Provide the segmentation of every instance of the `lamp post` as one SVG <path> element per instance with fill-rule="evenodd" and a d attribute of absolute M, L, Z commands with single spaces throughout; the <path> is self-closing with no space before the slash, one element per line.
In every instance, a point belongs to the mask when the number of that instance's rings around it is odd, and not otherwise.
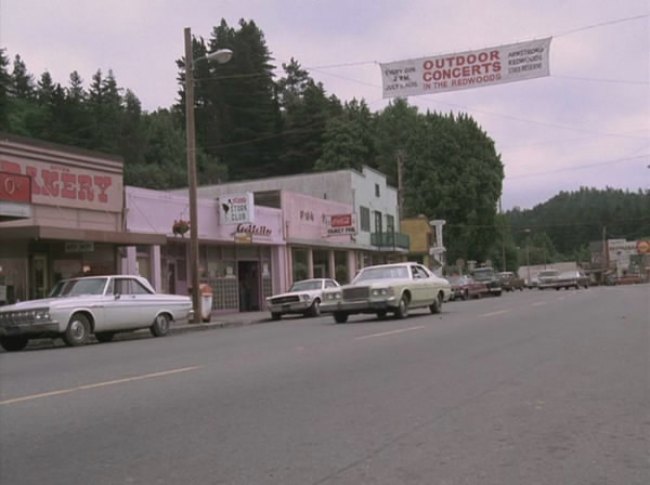
<path fill-rule="evenodd" d="M 197 199 L 197 182 L 194 109 L 194 94 L 193 57 L 191 29 L 188 27 L 184 29 L 185 59 L 185 94 L 187 170 L 188 174 L 190 221 L 190 263 L 192 298 L 194 314 L 194 323 L 199 323 L 201 319 L 201 310 L 199 286 L 199 251 L 198 228 Z M 228 49 L 221 49 L 195 60 L 214 60 L 219 63 L 225 63 L 229 61 L 233 53 Z"/>
<path fill-rule="evenodd" d="M 531 230 L 529 229 L 525 229 L 524 231 L 526 234 L 526 247 L 527 269 L 527 276 L 528 284 L 531 285 L 530 266 L 530 250 L 529 252 L 530 244 L 530 234 Z"/>

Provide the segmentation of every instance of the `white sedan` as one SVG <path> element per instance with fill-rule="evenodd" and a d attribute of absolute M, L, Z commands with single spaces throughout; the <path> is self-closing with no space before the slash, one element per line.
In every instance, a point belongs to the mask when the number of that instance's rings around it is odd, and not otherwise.
<path fill-rule="evenodd" d="M 131 275 L 114 275 L 75 278 L 61 281 L 55 286 L 48 298 L 28 301 L 0 307 L 0 345 L 7 351 L 21 350 L 26 347 L 30 338 L 61 337 L 68 346 L 84 345 L 92 334 L 101 342 L 110 341 L 116 333 L 148 327 L 154 336 L 165 336 L 169 331 L 171 321 L 189 319 L 192 309 L 192 302 L 188 296 L 158 294 L 144 277 Z"/>
<path fill-rule="evenodd" d="M 273 320 L 279 320 L 283 314 L 302 314 L 306 316 L 316 316 L 320 315 L 320 305 L 322 301 L 322 293 L 324 289 L 337 288 L 340 286 L 334 279 L 326 278 L 317 278 L 298 281 L 293 284 L 286 293 L 271 296 L 267 298 L 267 304 Z"/>
<path fill-rule="evenodd" d="M 376 314 L 378 318 L 384 318 L 389 311 L 399 318 L 406 318 L 411 308 L 427 308 L 433 313 L 440 313 L 443 302 L 449 300 L 451 293 L 451 286 L 447 280 L 437 276 L 421 264 L 407 262 L 401 263 L 371 266 L 362 269 L 350 284 L 334 289 L 324 290 L 321 308 L 322 313 L 332 313 L 337 323 L 345 323 L 351 314 Z"/>

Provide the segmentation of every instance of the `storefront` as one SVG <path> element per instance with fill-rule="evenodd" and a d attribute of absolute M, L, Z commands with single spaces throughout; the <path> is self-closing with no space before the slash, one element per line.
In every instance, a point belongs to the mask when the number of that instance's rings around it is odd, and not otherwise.
<path fill-rule="evenodd" d="M 354 276 L 358 267 L 358 246 L 356 242 L 357 229 L 356 220 L 352 206 L 342 203 L 313 197 L 297 193 L 282 191 L 281 197 L 286 229 L 287 251 L 287 283 L 309 278 L 334 278 L 342 284 L 350 281 Z"/>
<path fill-rule="evenodd" d="M 123 163 L 121 159 L 107 155 L 0 133 L 0 262 L 0 304 L 46 296 L 57 280 L 74 276 L 117 273 L 121 248 L 134 244 L 147 245 L 164 243 L 166 239 L 155 234 L 126 232 L 123 228 Z"/>
<path fill-rule="evenodd" d="M 285 247 L 281 210 L 253 205 L 250 196 L 239 207 L 234 196 L 224 196 L 220 199 L 201 199 L 197 200 L 199 249 L 199 281 L 208 284 L 213 290 L 213 310 L 217 312 L 255 311 L 264 310 L 265 298 L 284 285 Z M 140 272 L 143 267 L 151 268 L 153 285 L 162 291 L 177 294 L 189 294 L 191 277 L 189 263 L 189 206 L 187 197 L 178 194 L 126 186 L 127 227 L 133 231 L 152 230 L 168 239 L 165 247 L 152 247 L 148 254 L 131 247 L 124 264 Z"/>

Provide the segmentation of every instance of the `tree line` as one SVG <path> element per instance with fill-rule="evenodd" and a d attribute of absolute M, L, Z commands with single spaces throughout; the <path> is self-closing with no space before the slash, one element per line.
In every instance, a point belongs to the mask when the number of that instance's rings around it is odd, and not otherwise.
<path fill-rule="evenodd" d="M 506 259 L 517 252 L 519 219 L 497 215 L 497 202 L 502 194 L 503 165 L 491 138 L 469 114 L 422 112 L 403 99 L 396 99 L 380 112 L 371 112 L 364 99 L 343 102 L 326 91 L 295 58 L 281 65 L 278 76 L 262 30 L 253 21 L 242 20 L 234 27 L 221 20 L 207 39 L 194 37 L 192 47 L 194 60 L 223 47 L 235 52 L 230 62 L 215 67 L 202 60 L 194 64 L 197 168 L 200 185 L 265 177 L 369 166 L 386 174 L 390 184 L 397 187 L 398 163 L 402 166 L 404 193 L 403 217 L 423 215 L 433 219 L 445 219 L 448 259 L 497 260 L 507 245 Z M 95 71 L 87 88 L 79 73 L 73 70 L 65 86 L 55 82 L 47 71 L 35 79 L 18 53 L 11 63 L 4 49 L 0 49 L 0 130 L 49 141 L 120 155 L 124 160 L 125 184 L 158 189 L 186 187 L 184 59 L 177 59 L 179 91 L 174 105 L 151 112 L 144 111 L 135 93 L 119 86 L 113 72 Z M 567 251 L 564 245 L 553 242 L 558 251 Z"/>

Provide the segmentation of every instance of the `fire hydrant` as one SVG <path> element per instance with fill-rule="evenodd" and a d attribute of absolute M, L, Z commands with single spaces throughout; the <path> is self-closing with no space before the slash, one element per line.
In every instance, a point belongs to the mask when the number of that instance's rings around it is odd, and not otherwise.
<path fill-rule="evenodd" d="M 211 287 L 207 284 L 203 283 L 204 284 L 200 284 L 199 289 L 201 297 L 201 317 L 203 322 L 210 322 L 211 318 L 213 299 L 213 291 Z"/>

